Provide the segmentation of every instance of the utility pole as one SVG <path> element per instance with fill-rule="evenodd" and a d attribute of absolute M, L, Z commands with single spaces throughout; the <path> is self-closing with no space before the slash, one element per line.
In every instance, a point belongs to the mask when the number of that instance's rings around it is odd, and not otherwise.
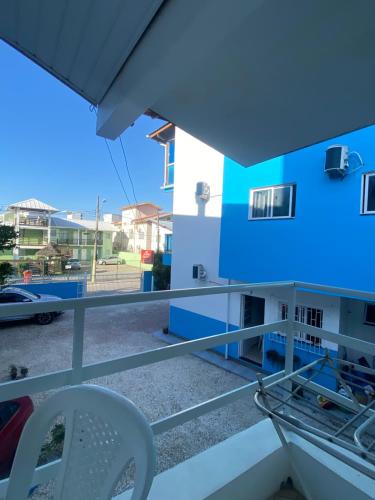
<path fill-rule="evenodd" d="M 96 272 L 97 248 L 98 229 L 99 227 L 100 204 L 99 195 L 97 196 L 96 215 L 95 231 L 94 242 L 94 246 L 92 260 L 92 269 L 91 282 L 95 284 Z"/>

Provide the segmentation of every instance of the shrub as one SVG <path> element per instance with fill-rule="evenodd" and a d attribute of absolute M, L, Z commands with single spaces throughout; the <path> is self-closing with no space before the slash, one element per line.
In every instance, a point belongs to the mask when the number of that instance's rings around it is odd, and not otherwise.
<path fill-rule="evenodd" d="M 1 263 L 0 264 L 0 285 L 4 285 L 4 282 L 5 284 L 7 278 L 13 274 L 13 269 L 12 265 L 8 262 L 3 262 Z"/>

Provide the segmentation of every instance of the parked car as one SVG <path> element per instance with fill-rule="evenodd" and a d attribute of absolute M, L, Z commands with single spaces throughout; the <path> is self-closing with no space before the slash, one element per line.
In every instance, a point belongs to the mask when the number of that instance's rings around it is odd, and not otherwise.
<path fill-rule="evenodd" d="M 73 258 L 71 259 L 70 259 L 66 262 L 65 267 L 66 270 L 81 270 L 81 263 L 79 259 L 75 259 Z"/>
<path fill-rule="evenodd" d="M 16 399 L 0 402 L 0 478 L 8 476 L 10 471 L 21 433 L 27 420 L 34 410 L 33 403 L 30 397 L 25 396 Z"/>
<path fill-rule="evenodd" d="M 44 294 L 37 294 L 21 288 L 15 287 L 5 287 L 0 292 L 0 308 L 8 304 L 36 302 L 45 302 L 58 300 L 58 301 L 62 300 L 61 297 Z M 32 318 L 40 325 L 46 325 L 52 322 L 55 317 L 61 313 L 61 311 L 55 311 L 57 312 L 29 313 L 0 317 L 0 321 L 10 321 L 27 319 Z"/>
<path fill-rule="evenodd" d="M 121 264 L 121 260 L 119 257 L 115 256 L 108 256 L 110 257 L 102 258 L 98 259 L 97 263 L 100 265 Z"/>

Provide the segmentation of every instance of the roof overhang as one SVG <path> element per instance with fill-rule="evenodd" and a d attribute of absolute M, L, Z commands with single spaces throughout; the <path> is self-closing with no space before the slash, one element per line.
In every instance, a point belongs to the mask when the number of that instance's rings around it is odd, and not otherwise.
<path fill-rule="evenodd" d="M 89 2 L 28 2 L 24 0 L 7 0 L 1 3 L 0 34 L 8 41 L 17 34 L 20 41 L 18 48 L 32 58 L 37 46 L 39 56 L 33 59 L 46 68 L 52 59 L 54 68 L 58 68 L 57 76 L 94 103 L 98 103 L 97 134 L 114 139 L 146 110 L 150 110 L 246 166 L 375 123 L 374 85 L 375 81 L 375 2 L 371 0 L 317 0 L 311 1 L 281 0 L 204 0 L 175 0 L 167 2 L 159 9 L 161 2 Z M 21 20 L 18 24 L 10 20 L 10 10 L 18 11 Z M 64 15 L 69 15 L 70 23 L 63 22 Z M 36 18 L 37 9 L 44 13 Z"/>

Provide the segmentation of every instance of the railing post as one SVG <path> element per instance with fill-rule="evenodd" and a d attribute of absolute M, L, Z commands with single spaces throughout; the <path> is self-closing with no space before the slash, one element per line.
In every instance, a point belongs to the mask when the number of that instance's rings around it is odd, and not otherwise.
<path fill-rule="evenodd" d="M 291 289 L 291 295 L 290 299 L 288 303 L 288 328 L 286 334 L 287 338 L 285 356 L 285 375 L 290 374 L 293 370 L 294 346 L 294 334 L 293 323 L 295 314 L 296 300 L 296 287 L 293 285 Z"/>
<path fill-rule="evenodd" d="M 81 383 L 82 379 L 83 352 L 84 338 L 84 330 L 85 308 L 83 307 L 76 306 L 74 310 L 74 317 L 73 340 L 72 363 L 73 374 L 72 375 L 72 383 L 77 384 Z"/>

